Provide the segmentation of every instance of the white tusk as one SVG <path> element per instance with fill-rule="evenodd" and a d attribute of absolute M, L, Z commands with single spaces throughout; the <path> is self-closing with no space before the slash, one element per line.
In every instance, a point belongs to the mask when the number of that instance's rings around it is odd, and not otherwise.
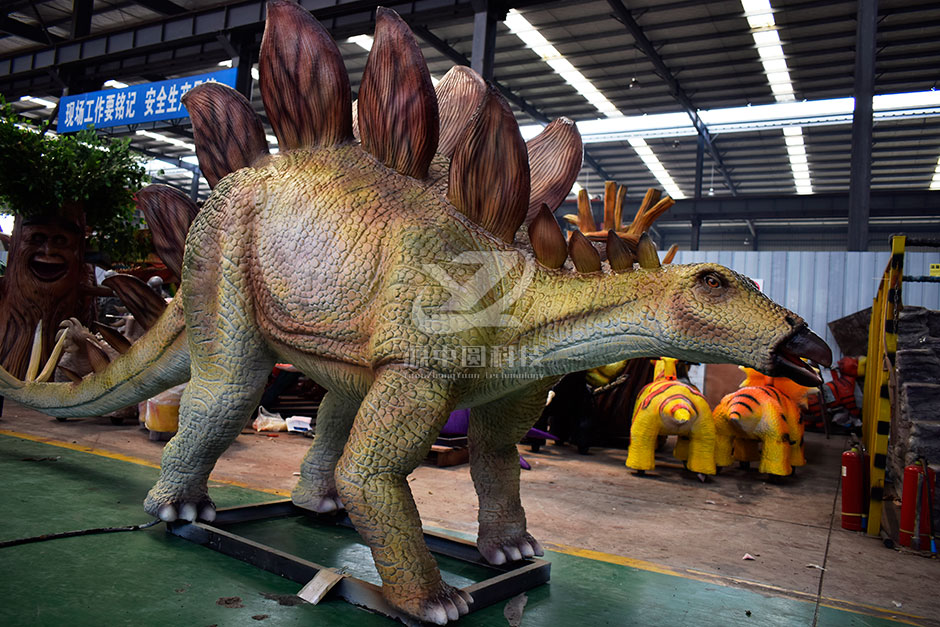
<path fill-rule="evenodd" d="M 27 369 L 25 377 L 25 381 L 30 382 L 34 381 L 39 370 L 41 358 L 42 346 L 42 320 L 40 319 L 36 327 L 33 340 L 29 363 Z"/>
<path fill-rule="evenodd" d="M 48 360 L 36 379 L 37 382 L 45 382 L 50 380 L 61 357 L 63 352 L 67 337 L 67 330 L 61 329 L 58 334 L 56 343 Z"/>

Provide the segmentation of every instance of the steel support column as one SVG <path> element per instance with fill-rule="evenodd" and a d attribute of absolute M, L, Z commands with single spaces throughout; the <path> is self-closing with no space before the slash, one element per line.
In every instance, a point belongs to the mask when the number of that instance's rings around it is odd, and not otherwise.
<path fill-rule="evenodd" d="M 876 56 L 877 0 L 859 0 L 857 11 L 857 26 L 854 85 L 855 107 L 853 117 L 851 172 L 849 195 L 848 251 L 864 251 L 868 249 L 870 206 L 870 193 L 872 158 L 872 101 L 874 89 L 875 60 Z"/>
<path fill-rule="evenodd" d="M 695 251 L 699 251 L 700 241 L 700 235 L 702 222 L 702 218 L 698 216 L 693 216 L 691 220 L 690 245 L 690 250 Z"/>
<path fill-rule="evenodd" d="M 234 42 L 237 47 L 237 71 L 235 89 L 241 93 L 251 102 L 252 97 L 253 77 L 252 79 L 251 71 L 256 52 L 255 47 L 254 36 L 250 35 Z"/>
<path fill-rule="evenodd" d="M 192 180 L 190 190 L 190 196 L 191 200 L 195 203 L 197 203 L 200 184 L 201 171 L 197 167 L 192 173 Z"/>
<path fill-rule="evenodd" d="M 91 33 L 91 20 L 93 12 L 94 0 L 73 0 L 73 6 L 71 30 L 71 38 L 75 39 L 87 36 Z"/>
<path fill-rule="evenodd" d="M 704 158 L 704 152 L 705 146 L 704 137 L 700 134 L 697 138 L 696 165 L 695 174 L 695 181 L 694 198 L 699 199 L 702 197 L 703 178 Z"/>
<path fill-rule="evenodd" d="M 495 51 L 495 45 L 497 14 L 489 0 L 474 0 L 472 4 L 474 11 L 474 22 L 471 58 L 471 68 L 477 72 L 485 79 L 489 81 L 493 79 Z"/>

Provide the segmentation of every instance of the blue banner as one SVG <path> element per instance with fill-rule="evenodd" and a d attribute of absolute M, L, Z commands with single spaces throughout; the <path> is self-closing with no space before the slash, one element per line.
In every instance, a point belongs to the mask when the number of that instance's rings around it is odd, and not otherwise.
<path fill-rule="evenodd" d="M 235 87 L 237 68 L 231 68 L 210 73 L 186 77 L 64 97 L 60 100 L 57 127 L 59 133 L 78 131 L 89 126 L 100 128 L 188 117 L 188 113 L 182 103 L 182 96 L 194 87 L 207 82 L 216 82 Z"/>

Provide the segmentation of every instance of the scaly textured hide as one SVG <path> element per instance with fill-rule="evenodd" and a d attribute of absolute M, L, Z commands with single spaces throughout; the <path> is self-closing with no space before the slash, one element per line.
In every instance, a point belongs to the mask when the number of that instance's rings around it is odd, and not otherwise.
<path fill-rule="evenodd" d="M 467 612 L 470 596 L 444 583 L 422 537 L 420 520 L 405 477 L 422 461 L 452 409 L 470 406 L 471 471 L 479 499 L 479 550 L 494 564 L 542 553 L 528 532 L 519 496 L 519 467 L 515 444 L 537 419 L 549 387 L 563 374 L 638 356 L 665 355 L 696 361 L 733 361 L 768 371 L 808 372 L 792 360 L 801 353 L 825 361 L 828 350 L 799 317 L 765 298 L 749 280 L 715 264 L 637 268 L 622 257 L 616 273 L 579 244 L 576 261 L 590 264 L 589 274 L 578 274 L 569 261 L 555 269 L 540 264 L 523 234 L 514 234 L 530 209 L 530 178 L 524 143 L 505 103 L 494 90 L 463 89 L 457 101 L 476 102 L 473 116 L 446 115 L 442 120 L 464 120 L 465 129 L 444 128 L 440 136 L 459 137 L 446 178 L 447 156 L 437 155 L 425 177 L 438 140 L 437 103 L 417 46 L 404 23 L 392 11 L 378 11 L 375 43 L 363 79 L 358 114 L 362 145 L 348 138 L 348 108 L 325 107 L 323 79 L 345 93 L 346 75 L 329 77 L 309 59 L 333 59 L 338 51 L 298 5 L 280 0 L 271 4 L 266 41 L 261 62 L 262 91 L 283 150 L 243 168 L 243 151 L 213 150 L 212 155 L 236 155 L 210 197 L 194 220 L 187 239 L 180 292 L 148 334 L 103 370 L 75 384 L 22 383 L 0 370 L 0 393 L 54 415 L 91 415 L 106 412 L 190 379 L 181 403 L 179 432 L 165 447 L 160 479 L 146 499 L 145 510 L 166 520 L 215 517 L 205 484 L 214 464 L 251 416 L 274 361 L 288 361 L 329 390 L 319 409 L 316 438 L 303 463 L 293 500 L 301 506 L 324 512 L 343 506 L 372 550 L 388 602 L 417 619 L 442 624 Z M 536 168 L 532 184 L 542 203 L 561 201 L 556 191 L 579 165 L 568 151 L 581 149 L 565 123 L 537 144 L 540 161 L 554 144 L 564 168 Z M 285 101 L 270 105 L 271 93 L 292 82 L 312 85 L 317 105 L 294 102 L 303 95 L 284 90 Z M 282 69 L 319 78 L 272 79 Z M 275 121 L 275 116 L 309 115 L 324 119 Z M 541 243 L 558 247 L 558 238 L 549 232 Z M 557 250 L 547 256 L 557 265 Z"/>

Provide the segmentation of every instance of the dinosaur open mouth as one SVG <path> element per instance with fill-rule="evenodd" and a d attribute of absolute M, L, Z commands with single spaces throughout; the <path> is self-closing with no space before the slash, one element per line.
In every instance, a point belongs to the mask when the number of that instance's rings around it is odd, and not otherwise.
<path fill-rule="evenodd" d="M 831 350 L 824 341 L 804 326 L 798 329 L 788 338 L 779 344 L 773 352 L 771 375 L 777 377 L 787 377 L 801 385 L 812 387 L 820 385 L 822 380 L 819 374 L 801 359 L 805 358 L 824 366 L 831 366 L 832 358 Z"/>
<path fill-rule="evenodd" d="M 40 280 L 46 282 L 52 282 L 64 277 L 68 270 L 68 265 L 54 257 L 41 256 L 37 255 L 30 259 L 29 266 L 31 272 Z"/>

